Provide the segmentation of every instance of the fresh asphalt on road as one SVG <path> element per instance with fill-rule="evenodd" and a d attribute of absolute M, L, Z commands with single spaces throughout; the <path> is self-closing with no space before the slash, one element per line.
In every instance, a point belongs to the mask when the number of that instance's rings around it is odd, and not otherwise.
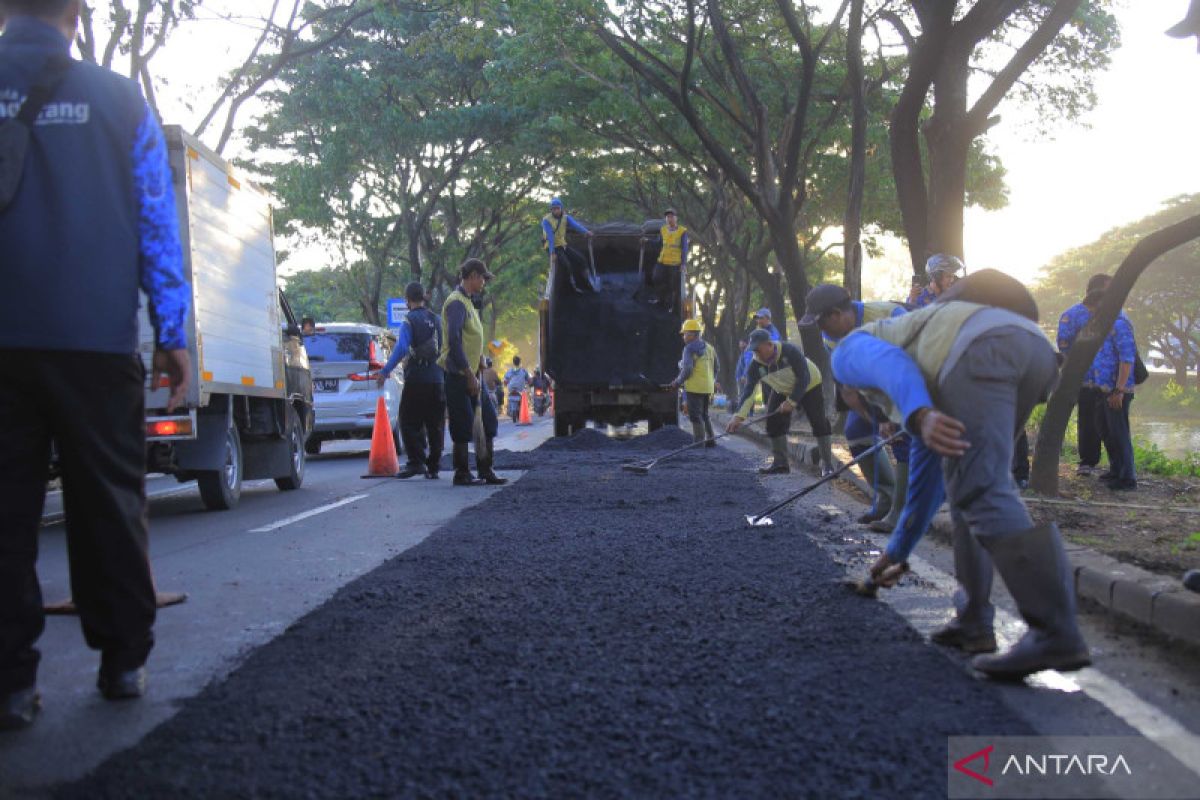
<path fill-rule="evenodd" d="M 271 520 L 361 493 L 361 457 L 329 460 L 307 484 L 322 494 L 303 504 L 252 497 L 234 516 L 201 514 L 182 495 L 156 503 L 156 530 L 200 518 L 190 549 L 180 543 L 172 572 L 163 533 L 156 534 L 156 572 L 162 587 L 194 591 L 187 607 L 163 612 L 149 698 L 123 707 L 100 702 L 89 685 L 94 664 L 71 628 L 47 640 L 47 724 L 3 743 L 4 775 L 29 774 L 28 758 L 43 766 L 43 780 L 71 780 L 117 749 L 142 741 L 54 793 L 63 797 L 655 796 L 937 797 L 946 794 L 946 736 L 961 734 L 1143 735 L 1172 740 L 1181 759 L 1196 745 L 1195 731 L 1126 688 L 1135 683 L 1091 669 L 1077 679 L 1050 674 L 1031 687 L 999 687 L 973 678 L 964 661 L 927 644 L 920 634 L 949 614 L 943 555 L 923 548 L 917 575 L 885 603 L 862 601 L 839 586 L 846 566 L 858 570 L 870 548 L 819 492 L 766 530 L 746 530 L 742 516 L 800 482 L 795 478 L 761 481 L 737 445 L 668 462 L 642 478 L 619 470 L 624 460 L 654 456 L 680 442 L 678 430 L 621 443 L 587 432 L 502 461 L 525 473 L 516 484 L 435 521 L 428 537 L 391 522 L 434 488 L 391 482 L 367 489 L 368 497 L 254 538 Z M 523 432 L 527 444 L 548 433 L 541 423 Z M 72 681 L 53 677 L 73 661 Z M 145 734 L 191 694 L 175 716 Z"/>
<path fill-rule="evenodd" d="M 1088 629 L 1101 655 L 1097 668 L 1067 679 L 1052 673 L 1029 687 L 1000 687 L 974 679 L 963 660 L 926 644 L 920 635 L 948 616 L 948 554 L 924 543 L 915 575 L 884 604 L 853 598 L 838 585 L 846 569 L 861 570 L 873 548 L 821 490 L 765 530 L 746 530 L 742 517 L 808 478 L 762 480 L 753 475 L 743 442 L 664 464 L 643 478 L 619 470 L 623 460 L 656 456 L 679 441 L 678 431 L 617 443 L 591 432 L 503 458 L 521 480 L 501 492 L 452 490 L 447 483 L 361 481 L 364 452 L 351 444 L 311 462 L 304 490 L 284 495 L 268 484 L 251 487 L 234 513 L 205 514 L 193 489 L 152 502 L 152 553 L 160 589 L 189 591 L 188 604 L 161 612 L 148 697 L 130 704 L 105 704 L 93 689 L 96 656 L 84 648 L 75 619 L 53 618 L 42 642 L 45 713 L 32 730 L 0 738 L 0 796 L 128 797 L 599 796 L 943 796 L 946 788 L 946 736 L 954 734 L 1141 734 L 1161 742 L 1182 760 L 1196 751 L 1194 656 L 1136 640 L 1136 632 Z M 50 600 L 67 595 L 61 527 L 50 526 L 43 533 L 42 579 Z M 547 420 L 528 428 L 506 427 L 499 447 L 521 452 L 549 437 Z"/>

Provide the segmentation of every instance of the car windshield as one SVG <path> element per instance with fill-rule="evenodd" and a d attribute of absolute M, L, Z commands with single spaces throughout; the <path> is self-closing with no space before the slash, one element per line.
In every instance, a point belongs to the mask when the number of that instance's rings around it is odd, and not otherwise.
<path fill-rule="evenodd" d="M 366 333 L 318 333 L 304 337 L 305 347 L 310 361 L 325 362 L 369 361 L 369 344 L 372 338 Z"/>

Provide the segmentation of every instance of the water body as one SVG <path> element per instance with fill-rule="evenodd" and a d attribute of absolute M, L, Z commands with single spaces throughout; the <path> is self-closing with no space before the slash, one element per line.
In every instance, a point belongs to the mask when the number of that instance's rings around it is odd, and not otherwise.
<path fill-rule="evenodd" d="M 1188 420 L 1166 420 L 1140 417 L 1137 413 L 1136 403 L 1132 407 L 1131 426 L 1134 437 L 1139 438 L 1154 444 L 1168 456 L 1175 459 L 1185 458 L 1189 453 L 1200 452 L 1200 419 Z"/>

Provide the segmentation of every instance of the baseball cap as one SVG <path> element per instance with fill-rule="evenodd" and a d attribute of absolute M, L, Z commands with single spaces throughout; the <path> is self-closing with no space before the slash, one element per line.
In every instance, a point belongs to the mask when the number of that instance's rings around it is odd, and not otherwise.
<path fill-rule="evenodd" d="M 1097 274 L 1090 277 L 1087 283 L 1086 294 L 1105 290 L 1111 281 L 1111 276 L 1104 274 Z"/>
<path fill-rule="evenodd" d="M 470 258 L 463 262 L 460 268 L 460 280 L 464 280 L 473 274 L 479 274 L 489 281 L 495 277 L 488 269 L 485 263 L 481 260 L 477 258 Z"/>
<path fill-rule="evenodd" d="M 822 284 L 811 289 L 806 298 L 806 313 L 799 321 L 798 325 L 806 327 L 816 325 L 820 317 L 827 312 L 845 303 L 851 299 L 849 292 L 843 287 L 832 284 Z"/>
<path fill-rule="evenodd" d="M 552 208 L 559 207 L 563 207 L 563 203 L 560 198 L 554 197 L 550 202 L 550 207 Z"/>
<path fill-rule="evenodd" d="M 769 308 L 764 307 L 755 312 L 755 318 L 763 318 L 770 319 L 772 318 L 772 314 Z"/>
<path fill-rule="evenodd" d="M 423 286 L 418 280 L 408 283 L 405 289 L 405 298 L 411 302 L 423 302 L 426 298 Z"/>
<path fill-rule="evenodd" d="M 669 215 L 677 215 L 676 210 L 672 207 L 668 207 L 664 212 L 664 216 Z"/>
<path fill-rule="evenodd" d="M 757 329 L 751 333 L 748 340 L 748 348 L 755 348 L 763 343 L 771 341 L 770 333 L 764 329 Z"/>

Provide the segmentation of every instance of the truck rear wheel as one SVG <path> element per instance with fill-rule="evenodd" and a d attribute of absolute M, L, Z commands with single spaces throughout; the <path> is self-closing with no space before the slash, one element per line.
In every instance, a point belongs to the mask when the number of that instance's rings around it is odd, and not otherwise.
<path fill-rule="evenodd" d="M 306 466 L 306 447 L 303 427 L 294 409 L 289 406 L 287 413 L 288 427 L 287 441 L 289 452 L 290 471 L 287 475 L 275 478 L 276 485 L 282 491 L 289 491 L 299 489 L 303 482 Z"/>
<path fill-rule="evenodd" d="M 225 451 L 225 465 L 220 470 L 197 472 L 197 480 L 202 500 L 208 510 L 227 510 L 236 506 L 240 498 L 243 470 L 243 457 L 240 437 L 236 428 L 232 424 L 226 432 Z"/>

